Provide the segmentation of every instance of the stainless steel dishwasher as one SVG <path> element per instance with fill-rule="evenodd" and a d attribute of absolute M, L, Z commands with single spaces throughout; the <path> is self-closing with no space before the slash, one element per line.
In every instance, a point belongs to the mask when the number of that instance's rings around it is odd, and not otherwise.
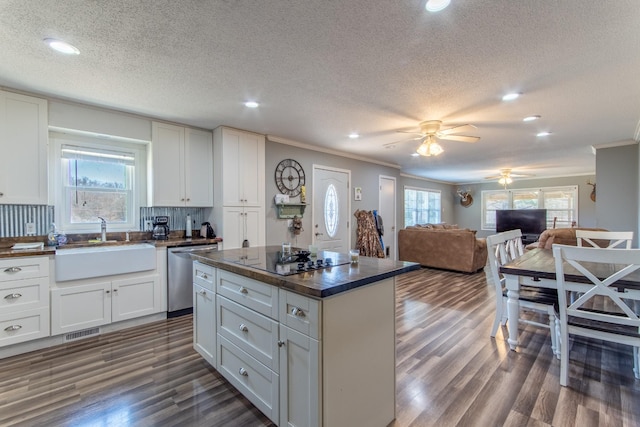
<path fill-rule="evenodd" d="M 167 296 L 168 300 L 167 304 L 167 317 L 174 317 L 192 313 L 193 309 L 193 289 L 192 266 L 193 261 L 190 255 L 195 252 L 202 253 L 217 251 L 218 247 L 216 243 L 207 245 L 168 248 L 167 253 Z"/>

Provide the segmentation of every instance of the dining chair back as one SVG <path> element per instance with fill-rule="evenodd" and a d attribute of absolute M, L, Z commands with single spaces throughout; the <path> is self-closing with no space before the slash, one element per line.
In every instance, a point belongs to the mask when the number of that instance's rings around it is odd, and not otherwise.
<path fill-rule="evenodd" d="M 486 239 L 492 281 L 495 287 L 496 299 L 496 313 L 490 337 L 495 337 L 500 324 L 506 324 L 507 318 L 507 296 L 504 276 L 499 271 L 501 266 L 519 258 L 524 252 L 521 230 L 517 229 L 503 232 L 489 236 Z M 549 319 L 548 323 L 542 323 L 534 319 L 519 317 L 519 322 L 549 329 L 551 336 L 552 350 L 558 357 L 560 349 L 557 344 L 555 323 L 556 319 L 554 306 L 557 302 L 557 297 L 554 292 L 542 289 L 525 286 L 520 286 L 519 303 L 521 309 L 546 314 Z M 518 327 L 512 325 L 508 327 Z"/>
<path fill-rule="evenodd" d="M 608 241 L 607 248 L 619 248 L 630 249 L 633 238 L 633 231 L 604 231 L 582 230 L 576 230 L 577 246 L 582 247 L 582 246 L 593 247 L 604 247 L 595 240 L 604 241 Z"/>
<path fill-rule="evenodd" d="M 569 373 L 569 335 L 576 335 L 610 341 L 633 346 L 635 378 L 640 379 L 640 363 L 638 349 L 640 345 L 640 319 L 636 310 L 637 303 L 640 299 L 640 274 L 633 278 L 628 277 L 640 268 L 640 249 L 593 248 L 561 245 L 553 245 L 560 316 L 559 321 L 562 347 L 561 354 L 560 385 L 567 386 Z M 573 301 L 567 297 L 567 292 L 579 292 L 579 297 Z"/>

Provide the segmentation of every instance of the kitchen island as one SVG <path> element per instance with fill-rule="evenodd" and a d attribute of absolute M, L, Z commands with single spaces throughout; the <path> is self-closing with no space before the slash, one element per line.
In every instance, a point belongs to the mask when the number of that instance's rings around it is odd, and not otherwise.
<path fill-rule="evenodd" d="M 387 426 L 395 417 L 395 276 L 420 268 L 419 264 L 364 257 L 352 265 L 347 254 L 319 251 L 318 257 L 300 261 L 282 256 L 279 246 L 228 250 L 194 255 L 194 348 L 228 380 L 275 423 L 281 426 L 329 426 L 352 425 Z"/>

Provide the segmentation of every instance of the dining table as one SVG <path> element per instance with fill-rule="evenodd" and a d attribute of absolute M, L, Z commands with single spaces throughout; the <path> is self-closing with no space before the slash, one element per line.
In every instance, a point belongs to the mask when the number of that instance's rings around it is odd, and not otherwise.
<path fill-rule="evenodd" d="M 557 290 L 555 262 L 552 249 L 538 248 L 525 251 L 522 256 L 500 267 L 499 271 L 504 275 L 507 292 L 508 343 L 512 351 L 517 349 L 518 343 L 518 327 L 520 310 L 519 299 L 520 286 L 530 286 Z M 573 267 L 565 263 L 564 266 L 566 287 L 568 291 L 583 292 L 589 288 L 591 283 L 589 279 L 584 276 Z M 623 265 L 599 263 L 595 264 L 585 263 L 599 279 L 604 279 L 624 267 Z M 616 286 L 628 289 L 640 290 L 640 271 L 637 271 L 616 282 Z"/>

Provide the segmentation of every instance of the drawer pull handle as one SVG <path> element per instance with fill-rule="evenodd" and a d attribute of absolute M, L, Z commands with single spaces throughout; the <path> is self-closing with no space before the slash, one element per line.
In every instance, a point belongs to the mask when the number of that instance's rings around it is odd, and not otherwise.
<path fill-rule="evenodd" d="M 248 376 L 248 372 L 244 368 L 240 368 L 239 370 L 239 374 L 242 376 L 248 377 L 246 376 Z"/>
<path fill-rule="evenodd" d="M 248 330 L 247 326 L 244 324 L 240 324 L 239 327 L 240 331 L 245 332 L 249 331 Z"/>
<path fill-rule="evenodd" d="M 8 332 L 15 331 L 16 331 L 22 328 L 22 326 L 20 325 L 13 325 L 6 327 L 4 330 Z"/>
<path fill-rule="evenodd" d="M 13 293 L 5 296 L 4 299 L 10 300 L 12 299 L 16 299 L 22 297 L 22 295 L 18 293 Z"/>
<path fill-rule="evenodd" d="M 201 290 L 199 293 L 200 295 L 205 296 L 207 295 L 207 292 L 205 290 Z"/>
<path fill-rule="evenodd" d="M 285 344 L 285 342 L 283 341 L 278 341 L 277 343 L 278 347 L 283 347 Z"/>
<path fill-rule="evenodd" d="M 247 294 L 248 292 L 247 288 L 246 288 L 242 286 L 241 286 L 239 290 L 240 293 L 243 294 Z"/>
<path fill-rule="evenodd" d="M 21 271 L 21 268 L 19 267 L 9 267 L 4 270 L 5 273 L 17 273 Z"/>
<path fill-rule="evenodd" d="M 206 280 L 207 278 L 208 280 L 208 277 L 206 273 L 203 273 L 202 276 L 202 278 Z"/>
<path fill-rule="evenodd" d="M 291 314 L 298 317 L 305 317 L 305 314 L 303 310 L 297 307 L 293 307 L 291 310 Z"/>

